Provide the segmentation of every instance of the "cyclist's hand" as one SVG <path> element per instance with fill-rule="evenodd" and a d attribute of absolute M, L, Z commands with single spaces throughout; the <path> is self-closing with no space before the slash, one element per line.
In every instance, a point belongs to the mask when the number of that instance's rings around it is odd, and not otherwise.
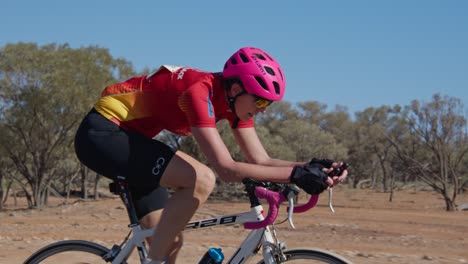
<path fill-rule="evenodd" d="M 329 178 L 326 182 L 331 186 L 336 185 L 340 183 L 346 179 L 348 174 L 347 167 L 348 169 L 349 164 L 344 162 L 337 162 L 333 163 L 332 167 L 327 169 L 325 168 L 323 169 L 327 174 Z"/>
<path fill-rule="evenodd" d="M 290 177 L 290 181 L 296 185 L 301 188 L 309 194 L 319 194 L 333 184 L 333 180 L 329 177 L 328 177 L 326 172 L 321 168 L 317 166 L 310 166 L 307 164 L 303 166 L 295 166 L 292 172 Z"/>
<path fill-rule="evenodd" d="M 349 164 L 342 162 L 337 162 L 333 160 L 329 159 L 320 159 L 314 158 L 306 164 L 308 165 L 306 166 L 315 167 L 316 167 L 324 171 L 329 177 L 326 181 L 326 183 L 330 186 L 336 185 L 337 184 L 345 180 L 348 174 L 347 168 Z"/>
<path fill-rule="evenodd" d="M 305 165 L 312 166 L 317 166 L 321 168 L 319 169 L 327 168 L 327 169 L 331 168 L 335 163 L 335 165 L 337 164 L 334 160 L 328 159 L 323 159 L 313 158 Z"/>

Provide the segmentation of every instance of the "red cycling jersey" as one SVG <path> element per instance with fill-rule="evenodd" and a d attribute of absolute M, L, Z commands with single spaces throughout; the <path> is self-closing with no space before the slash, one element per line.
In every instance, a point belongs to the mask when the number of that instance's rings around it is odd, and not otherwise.
<path fill-rule="evenodd" d="M 209 73 L 187 67 L 161 66 L 156 72 L 149 75 L 135 77 L 121 83 L 108 86 L 102 91 L 102 96 L 94 107 L 97 111 L 123 128 L 129 130 L 143 134 L 152 138 L 164 129 L 180 135 L 191 135 L 190 127 L 215 127 L 218 120 L 227 119 L 232 126 L 237 117 L 232 113 L 226 100 L 225 91 L 222 84 L 222 77 L 220 73 Z M 247 121 L 239 121 L 236 127 L 240 128 L 253 127 L 253 118 Z"/>

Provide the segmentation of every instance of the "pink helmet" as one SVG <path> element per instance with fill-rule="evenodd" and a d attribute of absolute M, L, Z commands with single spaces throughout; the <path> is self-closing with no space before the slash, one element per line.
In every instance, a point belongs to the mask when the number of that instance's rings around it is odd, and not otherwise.
<path fill-rule="evenodd" d="M 283 98 L 285 89 L 285 78 L 280 65 L 275 59 L 262 50 L 254 47 L 244 47 L 233 54 L 225 64 L 223 72 L 223 78 L 232 78 L 236 77 L 240 79 L 243 85 L 245 90 L 249 93 L 271 101 L 278 101 Z"/>

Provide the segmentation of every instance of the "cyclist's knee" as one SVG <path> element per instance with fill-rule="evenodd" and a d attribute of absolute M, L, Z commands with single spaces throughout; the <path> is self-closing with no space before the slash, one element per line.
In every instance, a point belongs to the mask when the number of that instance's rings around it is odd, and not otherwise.
<path fill-rule="evenodd" d="M 208 167 L 204 166 L 203 168 L 198 170 L 197 172 L 195 186 L 194 185 L 195 194 L 199 196 L 200 198 L 207 199 L 213 190 L 215 185 L 216 179 L 214 172 L 210 169 Z"/>
<path fill-rule="evenodd" d="M 182 152 L 177 152 L 175 157 L 170 162 L 166 171 L 163 175 L 160 182 L 162 186 L 168 186 L 183 189 L 188 189 L 192 191 L 194 197 L 203 202 L 207 198 L 214 188 L 216 180 L 215 174 L 210 168 L 196 160 L 192 157 Z"/>

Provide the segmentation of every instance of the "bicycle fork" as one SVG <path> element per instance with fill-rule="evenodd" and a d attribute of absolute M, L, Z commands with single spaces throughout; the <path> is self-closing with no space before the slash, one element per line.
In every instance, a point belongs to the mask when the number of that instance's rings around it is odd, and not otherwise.
<path fill-rule="evenodd" d="M 282 263 L 288 259 L 283 252 L 284 249 L 286 249 L 286 243 L 279 241 L 276 235 L 276 231 L 273 225 L 265 229 L 264 236 L 262 243 L 262 252 L 265 264 L 277 264 Z"/>

